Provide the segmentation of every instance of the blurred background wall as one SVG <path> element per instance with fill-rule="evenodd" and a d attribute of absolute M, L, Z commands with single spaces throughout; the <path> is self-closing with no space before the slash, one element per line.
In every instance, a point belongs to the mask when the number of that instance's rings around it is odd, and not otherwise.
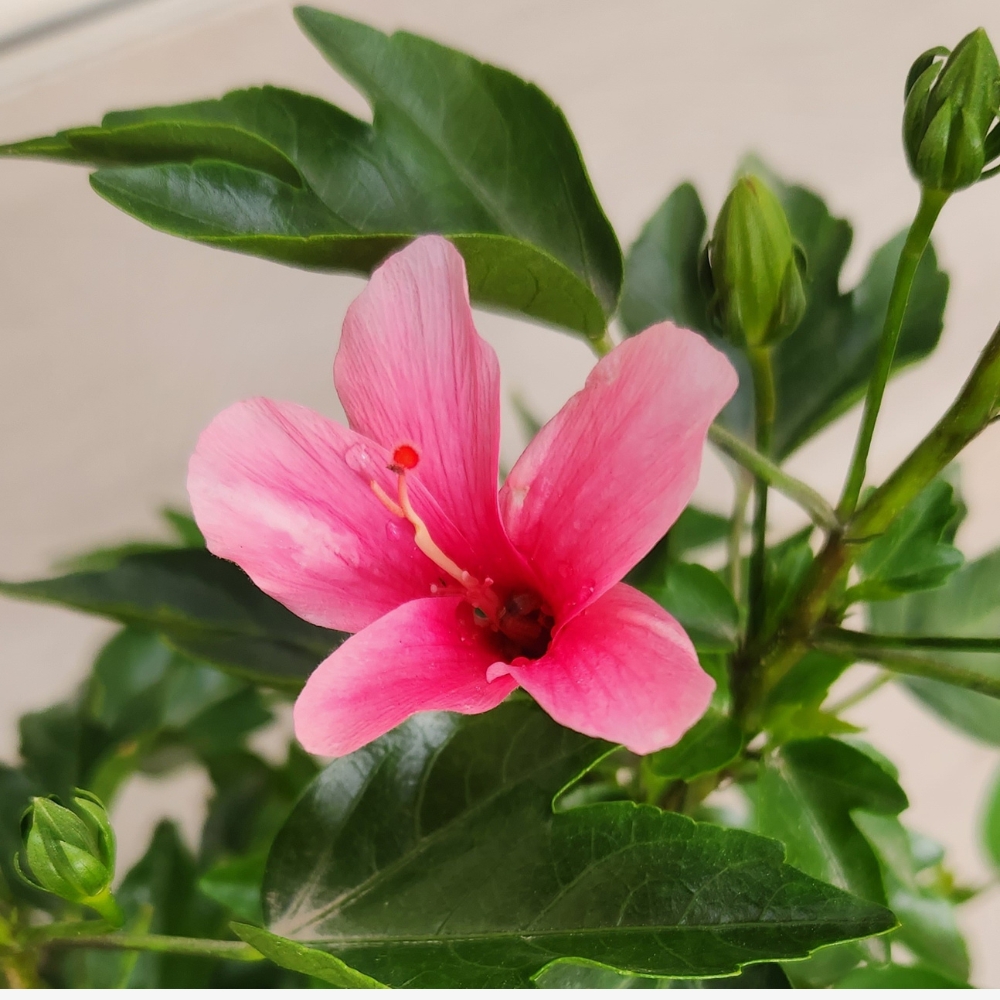
<path fill-rule="evenodd" d="M 163 533 L 155 514 L 163 503 L 184 505 L 185 464 L 199 430 L 226 404 L 254 393 L 295 400 L 342 418 L 329 376 L 344 310 L 363 283 L 358 278 L 307 273 L 190 244 L 146 229 L 93 195 L 82 168 L 0 160 L 0 577 L 43 575 L 60 556 L 103 542 Z M 668 191 L 682 179 L 695 180 L 713 218 L 741 155 L 754 149 L 787 177 L 816 187 L 856 228 L 846 279 L 854 280 L 869 252 L 908 222 L 917 201 L 899 143 L 903 80 L 914 56 L 935 44 L 951 45 L 978 24 L 1000 42 L 1000 6 L 993 0 L 854 0 L 722 2 L 503 0 L 471 4 L 462 0 L 338 0 L 335 9 L 388 30 L 404 26 L 502 65 L 540 84 L 566 111 L 607 213 L 626 247 Z M 269 82 L 316 93 L 364 116 L 366 106 L 295 29 L 288 0 L 8 0 L 0 6 L 0 142 L 98 121 L 105 110 L 215 96 L 230 88 Z M 872 454 L 871 477 L 883 475 L 935 421 L 951 399 L 1000 315 L 1000 180 L 962 194 L 947 206 L 934 238 L 952 281 L 945 333 L 934 362 L 909 372 L 890 387 Z M 978 885 L 991 878 L 976 845 L 980 804 L 1000 756 L 946 728 L 893 686 L 855 710 L 852 717 L 899 766 L 912 801 L 907 823 L 945 843 L 961 880 Z M 0 599 L 0 757 L 17 756 L 16 717 L 66 696 L 111 628 L 90 617 Z M 517 390 L 537 413 L 549 417 L 582 382 L 593 358 L 578 340 L 519 320 L 481 313 L 480 330 L 499 351 L 506 393 Z M 181 775 L 164 784 L 136 781 L 117 807 L 123 869 L 140 854 L 154 817 L 168 811 L 194 829 L 204 791 L 196 774 Z M 971 557 L 1000 544 L 1000 429 L 983 435 L 967 452 L 962 479 L 970 511 L 959 542 Z M 795 456 L 791 468 L 833 498 L 844 475 L 857 418 L 852 412 Z M 1000 986 L 1000 892 L 995 888 L 962 909 L 979 986 Z M 731 491 L 721 463 L 708 457 L 697 497 L 704 505 L 724 510 Z M 510 406 L 504 413 L 504 452 L 509 463 L 523 444 Z M 775 503 L 775 532 L 799 525 L 793 508 Z"/>

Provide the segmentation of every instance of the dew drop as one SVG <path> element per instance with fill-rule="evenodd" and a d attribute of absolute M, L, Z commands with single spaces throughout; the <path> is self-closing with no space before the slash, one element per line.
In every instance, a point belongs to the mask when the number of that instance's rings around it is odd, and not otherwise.
<path fill-rule="evenodd" d="M 394 542 L 398 541 L 404 537 L 404 533 L 401 525 L 397 521 L 393 520 L 386 523 L 385 528 L 385 532 L 387 537 L 390 542 Z"/>
<path fill-rule="evenodd" d="M 368 450 L 365 445 L 359 443 L 353 445 L 346 450 L 344 457 L 344 461 L 353 472 L 369 475 L 373 464 Z"/>

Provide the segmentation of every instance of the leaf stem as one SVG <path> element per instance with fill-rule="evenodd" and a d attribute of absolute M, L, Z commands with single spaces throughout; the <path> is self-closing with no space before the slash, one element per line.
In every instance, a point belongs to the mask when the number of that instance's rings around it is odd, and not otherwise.
<path fill-rule="evenodd" d="M 759 473 L 755 478 L 755 509 L 752 531 L 753 538 L 748 581 L 748 640 L 752 642 L 758 638 L 763 627 L 766 609 L 765 581 L 768 480 Z M 757 451 L 766 457 L 770 451 L 776 404 L 770 349 L 750 347 L 747 352 L 752 372 L 755 402 L 755 430 Z"/>
<path fill-rule="evenodd" d="M 746 508 L 752 485 L 752 479 L 743 468 L 740 468 L 736 477 L 736 488 L 732 514 L 727 541 L 727 574 L 731 592 L 738 605 L 743 604 L 742 557 L 741 547 L 745 523 Z"/>
<path fill-rule="evenodd" d="M 932 230 L 939 214 L 949 196 L 949 192 L 923 188 L 917 214 L 909 229 L 897 267 L 889 299 L 874 370 L 869 382 L 861 424 L 850 469 L 837 511 L 844 520 L 851 516 L 856 508 L 866 473 L 868 456 L 887 381 L 890 375 L 910 293 L 918 266 L 929 241 Z"/>
<path fill-rule="evenodd" d="M 822 640 L 868 647 L 877 647 L 887 650 L 929 649 L 946 651 L 1000 653 L 1000 637 L 931 636 L 882 634 L 866 633 L 834 627 L 829 627 L 822 630 L 819 636 Z"/>
<path fill-rule="evenodd" d="M 776 463 L 718 424 L 713 424 L 708 430 L 708 438 L 717 448 L 759 478 L 765 479 L 773 489 L 795 502 L 807 513 L 816 525 L 827 530 L 833 530 L 840 527 L 840 522 L 834 509 L 821 495 L 806 483 L 788 474 Z"/>
<path fill-rule="evenodd" d="M 75 934 L 71 936 L 50 938 L 46 943 L 52 946 L 143 951 L 172 954 L 200 956 L 247 962 L 261 961 L 264 957 L 255 949 L 240 941 L 221 940 L 121 932 L 106 934 Z"/>
<path fill-rule="evenodd" d="M 824 710 L 833 715 L 838 715 L 865 700 L 895 678 L 894 673 L 883 670 L 876 673 L 874 677 L 851 693 L 833 704 L 828 706 L 824 706 Z"/>
<path fill-rule="evenodd" d="M 590 345 L 599 358 L 604 357 L 614 349 L 615 345 L 606 329 L 602 334 L 600 338 L 590 338 Z"/>
<path fill-rule="evenodd" d="M 990 677 L 978 672 L 955 666 L 950 663 L 904 652 L 875 646 L 866 646 L 852 641 L 846 642 L 819 637 L 811 644 L 817 649 L 837 655 L 848 655 L 878 663 L 893 672 L 942 682 L 1000 699 L 1000 677 Z"/>

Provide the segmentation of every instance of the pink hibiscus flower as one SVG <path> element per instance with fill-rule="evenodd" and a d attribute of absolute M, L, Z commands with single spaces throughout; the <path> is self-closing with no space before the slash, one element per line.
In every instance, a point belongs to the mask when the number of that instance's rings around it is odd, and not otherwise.
<path fill-rule="evenodd" d="M 307 751 L 333 757 L 352 752 L 421 710 L 484 713 L 521 685 L 558 723 L 645 754 L 673 743 L 703 714 L 714 688 L 682 626 L 653 600 L 619 581 L 681 514 L 696 484 L 707 428 L 737 387 L 737 375 L 726 358 L 698 335 L 663 322 L 628 340 L 597 363 L 580 392 L 537 434 L 498 493 L 500 398 L 498 358 L 474 328 L 462 257 L 445 239 L 427 235 L 384 262 L 347 312 L 333 377 L 351 429 L 300 406 L 261 398 L 240 402 L 221 413 L 201 435 L 190 464 L 188 486 L 195 516 L 212 552 L 241 566 L 260 588 L 311 623 L 355 633 L 318 666 L 295 703 L 295 734 Z"/>

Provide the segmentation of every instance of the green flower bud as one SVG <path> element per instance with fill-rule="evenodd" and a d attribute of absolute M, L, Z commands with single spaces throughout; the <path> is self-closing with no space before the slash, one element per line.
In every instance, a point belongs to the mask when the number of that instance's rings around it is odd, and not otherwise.
<path fill-rule="evenodd" d="M 15 860 L 15 867 L 26 882 L 70 902 L 86 905 L 96 910 L 113 923 L 121 925 L 121 913 L 109 891 L 115 868 L 115 839 L 105 808 L 98 798 L 86 790 L 76 789 L 71 809 L 61 805 L 54 796 L 33 798 L 21 821 L 24 850 Z"/>
<path fill-rule="evenodd" d="M 709 311 L 725 337 L 740 345 L 755 348 L 772 345 L 793 332 L 805 312 L 806 300 L 803 282 L 804 262 L 801 249 L 794 241 L 784 212 L 779 201 L 762 180 L 755 176 L 744 176 L 738 180 L 722 207 L 703 261 L 702 276 L 710 291 Z"/>
<path fill-rule="evenodd" d="M 1000 155 L 1000 130 L 996 123 L 1000 102 L 1000 65 L 986 32 L 980 28 L 963 38 L 952 52 L 940 47 L 928 50 L 914 62 L 906 80 L 903 128 L 904 145 L 911 171 L 924 187 L 949 193 L 969 186 L 984 176 L 984 168 Z"/>

